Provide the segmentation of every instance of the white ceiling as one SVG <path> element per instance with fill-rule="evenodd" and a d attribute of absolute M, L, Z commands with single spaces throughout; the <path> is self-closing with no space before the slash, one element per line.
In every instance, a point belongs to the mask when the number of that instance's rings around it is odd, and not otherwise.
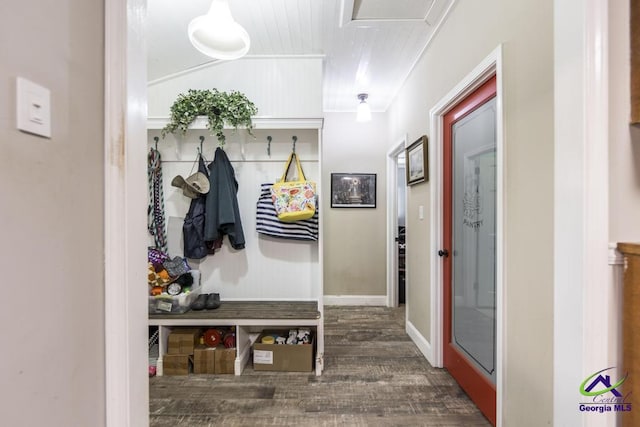
<path fill-rule="evenodd" d="M 385 111 L 445 16 L 454 0 L 229 0 L 232 13 L 236 21 L 246 29 L 251 38 L 251 47 L 248 56 L 291 56 L 322 55 L 324 59 L 324 72 L 323 93 L 324 111 L 355 111 L 358 93 L 365 92 L 369 94 L 368 101 L 374 111 Z M 207 12 L 211 0 L 148 0 L 147 36 L 148 54 L 148 79 L 152 82 L 213 61 L 190 46 L 186 32 L 190 20 Z"/>

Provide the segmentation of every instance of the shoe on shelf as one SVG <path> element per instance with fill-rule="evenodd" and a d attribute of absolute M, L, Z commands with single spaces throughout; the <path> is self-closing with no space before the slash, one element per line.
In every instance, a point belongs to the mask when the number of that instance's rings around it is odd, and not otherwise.
<path fill-rule="evenodd" d="M 206 309 L 215 309 L 219 308 L 221 304 L 220 297 L 219 293 L 212 293 L 207 296 L 205 305 Z"/>
<path fill-rule="evenodd" d="M 205 309 L 205 308 L 209 294 L 200 294 L 197 298 L 191 305 L 191 309 L 197 311 Z"/>

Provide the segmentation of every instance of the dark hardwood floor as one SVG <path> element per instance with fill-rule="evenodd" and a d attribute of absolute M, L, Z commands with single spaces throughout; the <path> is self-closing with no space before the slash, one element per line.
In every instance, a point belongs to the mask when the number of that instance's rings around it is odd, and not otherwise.
<path fill-rule="evenodd" d="M 155 377 L 150 379 L 150 425 L 159 427 L 188 426 L 444 426 L 490 426 L 488 422 L 445 370 L 432 368 L 404 331 L 404 307 L 393 309 L 381 307 L 339 307 L 327 306 L 325 310 L 325 369 L 322 376 L 317 377 L 313 374 L 254 371 L 249 363 L 242 376 L 224 375 L 200 375 Z"/>

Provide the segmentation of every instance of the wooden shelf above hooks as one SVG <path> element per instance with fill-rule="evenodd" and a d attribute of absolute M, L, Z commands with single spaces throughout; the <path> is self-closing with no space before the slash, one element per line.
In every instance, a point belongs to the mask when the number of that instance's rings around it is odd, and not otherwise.
<path fill-rule="evenodd" d="M 322 129 L 324 118 L 260 118 L 258 117 L 253 119 L 254 129 L 258 130 L 261 129 Z M 162 129 L 169 121 L 169 117 L 149 117 L 147 120 L 147 129 Z M 198 130 L 206 129 L 207 121 L 206 117 L 198 117 L 191 126 L 191 129 Z M 225 129 L 232 129 L 234 128 L 225 126 Z"/>

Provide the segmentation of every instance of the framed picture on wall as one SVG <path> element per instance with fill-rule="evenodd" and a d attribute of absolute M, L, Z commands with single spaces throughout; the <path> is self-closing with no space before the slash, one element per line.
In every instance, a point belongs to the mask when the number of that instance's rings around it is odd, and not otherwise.
<path fill-rule="evenodd" d="M 406 160 L 407 164 L 406 171 L 406 175 L 407 185 L 413 185 L 422 182 L 428 182 L 428 148 L 427 144 L 428 140 L 427 135 L 420 136 L 421 137 L 406 148 Z"/>
<path fill-rule="evenodd" d="M 376 174 L 370 173 L 331 173 L 331 208 L 376 208 Z"/>

